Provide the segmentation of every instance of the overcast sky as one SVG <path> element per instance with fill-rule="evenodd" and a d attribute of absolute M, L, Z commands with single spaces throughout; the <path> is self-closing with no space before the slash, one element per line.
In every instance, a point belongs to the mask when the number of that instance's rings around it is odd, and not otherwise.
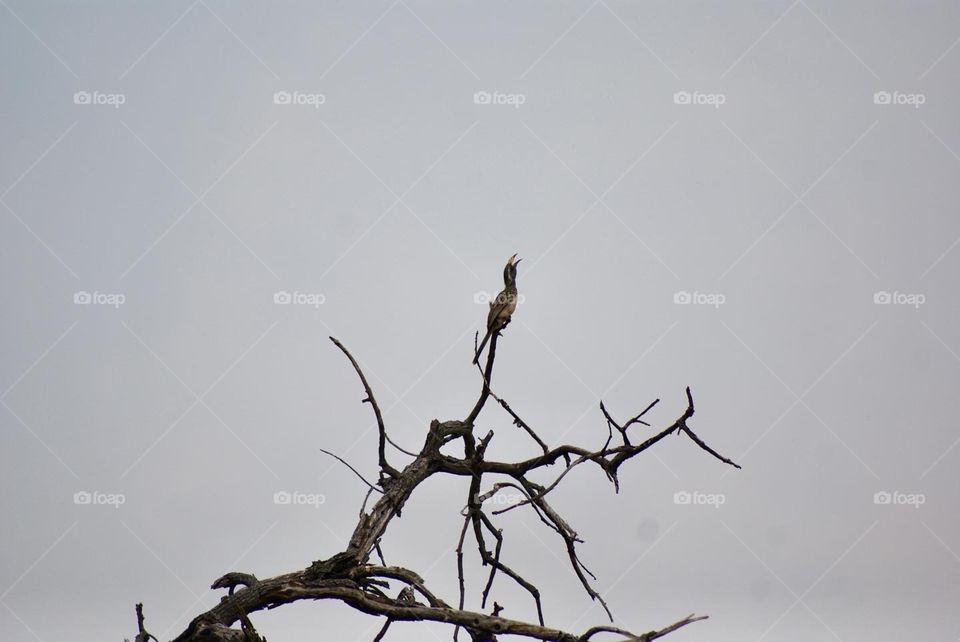
<path fill-rule="evenodd" d="M 319 449 L 334 451 L 374 478 L 376 432 L 355 373 L 327 336 L 338 336 L 364 365 L 396 442 L 418 450 L 430 420 L 464 418 L 479 392 L 470 352 L 508 256 L 519 251 L 522 303 L 499 345 L 494 387 L 548 442 L 600 447 L 607 433 L 597 402 L 624 419 L 658 398 L 650 430 L 670 424 L 685 408 L 684 386 L 692 386 L 697 411 L 691 425 L 710 445 L 744 466 L 733 471 L 680 437 L 667 440 L 623 469 L 619 496 L 597 469 L 577 469 L 555 493 L 554 503 L 583 538 L 582 555 L 621 626 L 646 632 L 694 612 L 711 618 L 669 636 L 681 641 L 956 640 L 960 637 L 960 430 L 960 328 L 956 286 L 960 257 L 960 45 L 960 6 L 950 2 L 470 2 L 72 2 L 0 0 L 0 302 L 0 640 L 118 642 L 136 632 L 133 603 L 144 601 L 149 630 L 166 641 L 223 594 L 205 588 L 227 570 L 272 577 L 343 550 L 365 492 L 362 483 Z M 387 562 L 416 568 L 447 601 L 456 601 L 456 542 L 467 483 L 435 478 L 419 489 L 383 541 Z M 543 588 L 547 623 L 578 632 L 605 620 L 565 564 L 561 542 L 530 513 L 503 515 L 504 559 Z M 382 622 L 335 603 L 304 603 L 253 616 L 270 641 L 370 640 Z M 477 431 L 496 433 L 489 456 L 512 461 L 536 454 L 537 448 L 493 405 L 479 418 Z M 493 594 L 511 618 L 535 619 L 530 598 L 500 577 Z M 394 626 L 387 640 L 450 639 L 448 628 L 407 624 Z M 468 606 L 476 609 L 485 577 L 474 551 L 468 559 Z"/>

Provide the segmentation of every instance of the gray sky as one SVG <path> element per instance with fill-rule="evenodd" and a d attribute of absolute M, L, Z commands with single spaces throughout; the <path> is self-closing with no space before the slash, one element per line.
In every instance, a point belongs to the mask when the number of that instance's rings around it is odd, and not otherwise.
<path fill-rule="evenodd" d="M 129 4 L 4 1 L 0 5 L 0 123 L 4 152 L 0 158 L 0 435 L 0 639 L 121 641 L 135 632 L 134 602 L 145 601 L 148 629 L 167 640 L 221 596 L 204 588 L 228 569 L 273 576 L 342 550 L 365 490 L 349 471 L 319 453 L 331 449 L 374 476 L 376 432 L 353 371 L 326 336 L 340 337 L 365 366 L 397 442 L 418 449 L 430 419 L 464 418 L 479 388 L 470 363 L 473 335 L 485 318 L 484 292 L 497 291 L 505 258 L 519 251 L 522 303 L 500 346 L 495 388 L 550 442 L 600 446 L 606 433 L 597 400 L 625 418 L 659 396 L 654 425 L 666 426 L 683 411 L 688 384 L 698 405 L 692 425 L 707 442 L 745 467 L 732 471 L 683 439 L 670 439 L 625 469 L 619 497 L 595 469 L 567 477 L 553 501 L 586 541 L 581 553 L 621 625 L 649 631 L 693 612 L 712 617 L 671 636 L 670 640 L 956 640 L 960 637 L 959 398 L 960 350 L 956 278 L 960 257 L 959 5 L 945 2 L 579 3 L 263 3 L 204 0 Z M 387 561 L 412 567 L 451 602 L 456 597 L 455 546 L 466 483 L 435 479 L 421 488 L 385 538 Z M 544 589 L 547 623 L 580 631 L 604 620 L 563 562 L 561 544 L 530 514 L 504 515 L 505 559 Z M 370 640 L 381 623 L 332 602 L 289 606 L 253 619 L 269 640 Z M 537 449 L 492 406 L 477 427 L 496 431 L 491 456 L 518 460 Z M 535 618 L 530 599 L 501 578 L 494 593 L 510 618 Z M 390 640 L 449 639 L 444 627 L 395 626 Z M 475 563 L 467 577 L 473 609 L 485 576 Z"/>

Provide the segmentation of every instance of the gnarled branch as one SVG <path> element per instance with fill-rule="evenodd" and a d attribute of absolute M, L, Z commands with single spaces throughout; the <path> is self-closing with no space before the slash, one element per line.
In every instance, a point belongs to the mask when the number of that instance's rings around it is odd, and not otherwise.
<path fill-rule="evenodd" d="M 591 582 L 596 579 L 580 559 L 577 547 L 583 540 L 546 498 L 576 466 L 591 464 L 597 465 L 619 491 L 618 469 L 671 434 L 686 434 L 698 447 L 729 466 L 740 467 L 707 445 L 687 424 L 695 413 L 692 392 L 686 388 L 687 407 L 674 422 L 636 444 L 627 431 L 634 426 L 651 427 L 645 418 L 660 400 L 656 400 L 621 425 L 601 402 L 600 409 L 606 423 L 606 440 L 597 450 L 568 444 L 552 447 L 504 401 L 494 394 L 490 388 L 499 333 L 493 333 L 483 370 L 480 395 L 465 420 L 432 421 L 419 452 L 404 451 L 414 458 L 401 470 L 394 469 L 386 459 L 385 444 L 390 443 L 381 412 L 366 377 L 350 352 L 335 337 L 330 339 L 348 357 L 367 393 L 363 401 L 373 408 L 379 432 L 378 460 L 380 475 L 377 485 L 363 479 L 368 488 L 356 525 L 345 549 L 304 569 L 262 580 L 245 573 L 228 573 L 214 582 L 213 587 L 230 589 L 217 605 L 196 617 L 174 642 L 249 642 L 259 638 L 248 615 L 301 600 L 336 600 L 364 613 L 386 619 L 375 640 L 383 639 L 392 623 L 400 621 L 427 621 L 445 623 L 466 631 L 474 642 L 495 640 L 505 634 L 558 642 L 586 641 L 602 634 L 615 634 L 626 640 L 651 641 L 705 617 L 692 615 L 660 629 L 638 634 L 613 626 L 596 626 L 579 635 L 546 626 L 539 588 L 504 561 L 505 537 L 492 518 L 506 511 L 529 506 L 542 523 L 560 536 L 572 568 L 589 597 L 600 602 L 611 618 L 609 608 Z M 400 516 L 405 503 L 425 480 L 438 474 L 469 478 L 463 525 L 456 548 L 459 595 L 454 608 L 429 589 L 424 579 L 413 570 L 385 564 L 379 545 L 393 519 Z M 472 533 L 483 564 L 490 567 L 480 598 L 484 609 L 494 591 L 497 574 L 505 576 L 532 595 L 537 614 L 537 624 L 500 617 L 503 607 L 496 601 L 491 614 L 466 610 L 463 550 L 468 532 Z M 527 432 L 539 446 L 542 454 L 514 462 L 487 459 L 486 451 L 495 433 L 491 430 L 479 442 L 474 434 L 475 424 L 490 398 L 495 399 L 515 424 Z M 499 490 L 508 487 L 516 489 L 524 499 L 511 507 L 487 513 L 482 504 Z M 544 486 L 531 480 L 529 474 L 562 461 L 564 465 L 552 482 Z M 463 441 L 463 457 L 456 457 L 441 451 L 453 441 Z M 386 594 L 394 581 L 403 587 L 395 599 Z M 496 478 L 491 491 L 481 493 L 484 480 Z M 332 454 L 362 478 L 359 472 L 344 460 Z M 612 445 L 615 429 L 622 444 Z M 143 635 L 142 612 L 138 606 L 139 626 Z M 492 551 L 488 548 L 487 537 L 496 540 Z M 370 563 L 375 552 L 381 564 Z"/>

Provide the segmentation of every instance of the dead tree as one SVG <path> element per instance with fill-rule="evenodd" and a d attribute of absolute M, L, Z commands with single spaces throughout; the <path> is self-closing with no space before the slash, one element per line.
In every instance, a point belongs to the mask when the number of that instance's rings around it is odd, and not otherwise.
<path fill-rule="evenodd" d="M 589 597 L 599 602 L 613 621 L 606 604 L 591 582 L 596 579 L 581 561 L 576 546 L 583 541 L 548 501 L 548 496 L 577 465 L 597 465 L 618 492 L 620 467 L 670 435 L 680 433 L 721 462 L 739 468 L 737 464 L 715 451 L 693 432 L 688 423 L 695 412 L 691 390 L 686 388 L 686 408 L 674 422 L 645 438 L 635 433 L 652 426 L 644 418 L 659 399 L 625 422 L 617 422 L 601 401 L 600 407 L 607 433 L 600 449 L 590 449 L 571 444 L 551 447 L 491 388 L 499 331 L 492 336 L 485 364 L 478 367 L 482 385 L 477 401 L 463 420 L 432 421 L 419 453 L 405 451 L 391 441 L 380 409 L 368 381 L 355 358 L 336 338 L 330 338 L 349 360 L 365 391 L 363 402 L 371 405 L 379 432 L 378 451 L 379 478 L 375 484 L 364 480 L 368 487 L 359 518 L 346 549 L 295 572 L 260 580 L 248 573 L 231 572 L 217 579 L 212 587 L 230 589 L 217 606 L 195 617 L 174 642 L 261 642 L 248 615 L 300 600 L 338 600 L 361 612 L 385 619 L 373 642 L 383 639 L 393 621 L 443 622 L 452 626 L 455 640 L 462 628 L 473 642 L 495 642 L 501 634 L 558 642 L 588 641 L 602 634 L 617 634 L 618 639 L 648 642 L 708 616 L 690 615 L 660 629 L 637 634 L 614 626 L 595 626 L 579 634 L 546 626 L 539 588 L 501 559 L 504 537 L 492 519 L 498 513 L 523 508 L 531 511 L 560 538 L 571 566 Z M 456 549 L 459 593 L 454 606 L 435 594 L 416 571 L 385 563 L 380 544 L 392 519 L 400 517 L 402 509 L 419 485 L 435 474 L 463 477 L 467 488 L 462 527 Z M 490 569 L 480 598 L 485 610 L 497 574 L 508 578 L 529 593 L 537 614 L 536 623 L 499 617 L 503 608 L 494 601 L 491 613 L 466 611 L 463 551 L 470 533 L 484 565 Z M 475 421 L 491 399 L 496 400 L 517 427 L 525 431 L 542 452 L 537 456 L 512 462 L 487 459 L 486 452 L 495 432 L 479 437 L 474 434 Z M 523 500 L 495 512 L 486 510 L 483 502 L 503 487 L 519 491 Z M 530 473 L 559 464 L 557 475 L 547 486 L 530 480 Z M 399 470 L 387 458 L 388 444 L 410 461 Z M 462 441 L 463 456 L 452 456 L 444 447 Z M 141 610 L 138 604 L 139 640 L 145 636 Z M 377 497 L 368 511 L 367 506 L 372 495 Z M 361 478 L 359 471 L 340 459 Z M 396 584 L 402 589 L 391 598 Z"/>

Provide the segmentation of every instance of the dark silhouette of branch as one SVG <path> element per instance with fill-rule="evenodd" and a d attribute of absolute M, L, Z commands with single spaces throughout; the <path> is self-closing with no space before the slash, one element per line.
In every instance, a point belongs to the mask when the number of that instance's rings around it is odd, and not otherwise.
<path fill-rule="evenodd" d="M 138 632 L 134 639 L 135 642 L 149 642 L 152 638 L 155 642 L 159 642 L 156 637 L 146 631 L 144 623 L 145 618 L 143 612 L 143 604 L 138 602 L 135 606 L 135 611 L 137 619 L 138 628 Z"/>
<path fill-rule="evenodd" d="M 212 586 L 230 590 L 217 605 L 196 617 L 174 642 L 254 642 L 261 640 L 248 615 L 301 600 L 335 600 L 361 612 L 386 619 L 373 641 L 382 640 L 394 621 L 441 622 L 453 626 L 455 641 L 462 628 L 474 642 L 494 642 L 501 634 L 558 642 L 588 641 L 602 634 L 620 635 L 620 639 L 649 642 L 706 617 L 691 615 L 660 629 L 637 634 L 614 626 L 595 626 L 578 635 L 547 626 L 539 587 L 511 566 L 506 535 L 493 519 L 504 512 L 523 508 L 532 510 L 540 521 L 560 538 L 571 567 L 589 598 L 599 602 L 613 621 L 602 595 L 591 585 L 596 578 L 579 557 L 577 545 L 583 542 L 574 529 L 548 501 L 549 494 L 579 465 L 596 465 L 619 492 L 619 468 L 672 434 L 684 434 L 698 447 L 729 466 L 741 467 L 706 444 L 688 425 L 695 411 L 691 390 L 686 388 L 687 408 L 670 424 L 643 439 L 635 432 L 651 426 L 646 416 L 660 403 L 658 398 L 621 425 L 602 401 L 599 406 L 607 428 L 599 436 L 600 448 L 563 444 L 552 447 L 490 387 L 501 329 L 491 335 L 486 360 L 481 370 L 481 389 L 478 399 L 464 420 L 431 421 L 420 452 L 401 450 L 413 458 L 401 471 L 388 464 L 384 445 L 390 442 L 377 401 L 357 361 L 335 337 L 330 339 L 352 363 L 367 394 L 362 402 L 372 404 L 379 432 L 378 459 L 380 478 L 373 484 L 342 458 L 323 450 L 350 468 L 368 486 L 356 525 L 344 549 L 301 570 L 261 580 L 247 573 L 227 573 Z M 405 503 L 423 482 L 435 475 L 466 478 L 466 498 L 456 550 L 459 593 L 455 608 L 431 591 L 423 578 L 412 570 L 385 564 L 380 543 L 393 519 L 400 516 Z M 537 616 L 536 624 L 500 617 L 505 607 L 493 600 L 492 614 L 465 610 L 466 594 L 464 547 L 470 534 L 484 566 L 489 567 L 480 595 L 483 610 L 497 590 L 498 582 L 511 582 L 530 594 Z M 521 428 L 539 445 L 539 455 L 517 461 L 499 461 L 486 458 L 495 431 L 490 430 L 479 440 L 475 433 L 476 422 L 492 397 L 515 425 Z M 500 510 L 485 510 L 485 503 L 502 489 L 513 488 L 523 499 Z M 543 485 L 531 480 L 531 473 L 559 464 L 560 468 L 550 484 Z M 453 456 L 443 449 L 453 442 L 463 442 L 463 456 Z M 143 636 L 142 613 L 138 605 L 139 624 Z M 390 598 L 395 583 L 402 589 Z M 619 445 L 613 445 L 616 430 Z M 376 553 L 379 564 L 370 559 Z"/>
<path fill-rule="evenodd" d="M 632 425 L 636 423 L 649 427 L 650 424 L 640 419 L 655 406 L 660 400 L 656 399 L 647 406 L 644 410 L 621 426 L 615 421 L 607 410 L 602 401 L 600 403 L 600 409 L 606 419 L 609 428 L 614 428 L 620 433 L 624 445 L 632 445 L 627 434 L 627 429 Z M 612 437 L 612 429 L 609 432 L 609 438 L 605 447 L 609 444 Z"/>
<path fill-rule="evenodd" d="M 335 454 L 320 447 L 320 451 L 336 459 L 348 468 L 362 481 L 370 488 L 370 490 L 382 493 L 380 489 L 376 487 L 364 478 L 362 474 L 342 458 Z"/>
<path fill-rule="evenodd" d="M 656 630 L 645 633 L 638 636 L 620 628 L 605 626 L 593 627 L 583 634 L 579 639 L 585 641 L 589 640 L 593 636 L 603 632 L 615 633 L 621 635 L 626 636 L 628 640 L 635 640 L 639 642 L 649 642 L 664 636 L 688 624 L 698 621 L 708 619 L 708 616 L 695 616 L 692 614 L 685 618 L 660 630 Z"/>
<path fill-rule="evenodd" d="M 383 626 L 374 638 L 372 642 L 380 642 L 384 637 L 393 621 L 388 618 L 385 622 Z"/>
<path fill-rule="evenodd" d="M 502 331 L 502 329 L 493 333 L 490 340 L 490 344 L 487 355 L 487 359 L 482 374 L 482 384 L 481 393 L 473 409 L 465 420 L 467 423 L 472 424 L 480 413 L 484 406 L 491 392 L 490 385 L 496 353 L 496 348 L 498 340 Z"/>
<path fill-rule="evenodd" d="M 489 395 L 513 418 L 513 423 L 524 430 L 541 448 L 544 453 L 548 453 L 549 449 L 547 445 L 536 433 L 511 407 L 505 400 L 499 397 L 490 389 Z"/>
<path fill-rule="evenodd" d="M 380 408 L 376 401 L 370 386 L 358 363 L 349 351 L 335 338 L 331 336 L 330 339 L 348 358 L 358 375 L 364 387 L 367 396 L 362 401 L 365 403 L 370 403 L 374 411 L 379 433 L 379 442 L 378 451 L 379 463 L 382 473 L 391 476 L 396 476 L 397 472 L 387 461 L 385 453 L 385 444 L 387 437 L 385 425 Z"/>
<path fill-rule="evenodd" d="M 403 448 L 397 444 L 390 438 L 388 434 L 384 434 L 385 438 L 387 442 L 397 450 L 407 455 L 412 457 L 416 457 L 416 453 L 411 452 Z"/>

